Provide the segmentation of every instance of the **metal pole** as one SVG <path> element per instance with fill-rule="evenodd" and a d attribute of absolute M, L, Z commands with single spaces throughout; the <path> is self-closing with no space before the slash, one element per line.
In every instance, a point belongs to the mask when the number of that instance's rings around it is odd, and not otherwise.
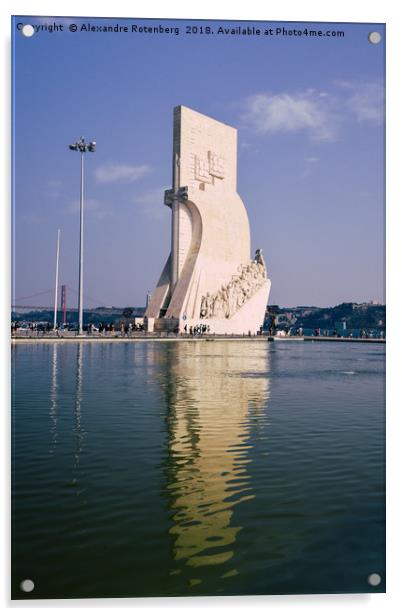
<path fill-rule="evenodd" d="M 79 151 L 81 155 L 81 166 L 80 189 L 80 230 L 79 253 L 79 279 L 78 302 L 78 335 L 83 335 L 83 256 L 83 245 L 84 237 L 83 239 L 84 227 L 84 152 L 95 152 L 96 146 L 96 141 L 92 141 L 86 145 L 84 138 L 81 136 L 78 142 L 69 145 L 69 149 L 75 151 Z"/>
<path fill-rule="evenodd" d="M 57 324 L 57 306 L 58 290 L 59 268 L 59 258 L 60 236 L 60 229 L 58 229 L 57 238 L 57 246 L 56 267 L 55 288 L 54 314 L 54 322 L 53 329 L 56 330 Z"/>
<path fill-rule="evenodd" d="M 178 196 L 179 180 L 179 157 L 177 153 L 174 155 L 173 166 L 173 187 L 172 210 L 171 255 L 171 295 L 172 295 L 178 279 L 179 261 L 179 218 L 180 208 Z"/>
<path fill-rule="evenodd" d="M 66 316 L 66 285 L 62 285 L 61 290 L 61 296 L 62 294 L 61 300 L 62 306 L 61 304 L 61 309 L 63 313 L 63 321 L 64 325 L 67 321 Z"/>
<path fill-rule="evenodd" d="M 81 151 L 81 171 L 80 194 L 80 231 L 79 254 L 79 286 L 78 309 L 78 316 L 79 320 L 78 327 L 78 335 L 83 335 L 83 230 L 84 220 L 83 216 L 84 200 L 84 152 Z"/>

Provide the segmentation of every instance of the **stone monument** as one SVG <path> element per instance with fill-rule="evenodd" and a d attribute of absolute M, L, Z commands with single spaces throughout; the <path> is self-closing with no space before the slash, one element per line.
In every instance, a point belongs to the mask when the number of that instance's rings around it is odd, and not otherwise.
<path fill-rule="evenodd" d="M 173 155 L 173 174 L 172 189 L 165 191 L 165 204 L 172 209 L 171 240 L 171 251 L 145 313 L 148 331 L 190 331 L 190 327 L 203 326 L 210 334 L 256 334 L 262 325 L 271 285 L 261 250 L 257 249 L 254 257 L 250 258 L 250 232 L 247 212 L 237 190 L 237 129 L 183 106 L 174 108 Z"/>

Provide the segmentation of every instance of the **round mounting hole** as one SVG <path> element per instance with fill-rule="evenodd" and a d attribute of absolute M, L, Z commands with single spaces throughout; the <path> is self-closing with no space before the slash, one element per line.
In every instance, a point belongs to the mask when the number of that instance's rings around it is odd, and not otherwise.
<path fill-rule="evenodd" d="M 368 583 L 372 586 L 378 586 L 381 582 L 381 577 L 380 575 L 376 573 L 373 573 L 369 575 L 368 579 Z"/>
<path fill-rule="evenodd" d="M 26 37 L 31 37 L 34 35 L 35 31 L 33 26 L 29 24 L 25 24 L 22 28 L 22 34 Z"/>
<path fill-rule="evenodd" d="M 370 43 L 374 44 L 378 44 L 381 40 L 381 34 L 378 32 L 370 32 L 368 36 L 368 39 Z"/>
<path fill-rule="evenodd" d="M 28 593 L 33 591 L 34 587 L 34 583 L 33 581 L 29 579 L 26 579 L 21 582 L 20 587 L 23 592 L 27 592 Z"/>

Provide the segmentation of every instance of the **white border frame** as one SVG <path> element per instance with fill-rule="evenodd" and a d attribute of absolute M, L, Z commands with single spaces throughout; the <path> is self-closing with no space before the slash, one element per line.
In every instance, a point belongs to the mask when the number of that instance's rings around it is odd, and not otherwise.
<path fill-rule="evenodd" d="M 127 0 L 116 0 L 109 4 L 94 3 L 87 0 L 60 0 L 56 3 L 50 0 L 3 0 L 0 9 L 0 29 L 4 54 L 1 65 L 3 89 L 0 99 L 3 134 L 7 136 L 0 151 L 4 204 L 0 229 L 1 253 L 1 278 L 3 297 L 1 302 L 2 348 L 0 371 L 3 411 L 2 437 L 3 445 L 1 504 L 9 503 L 10 481 L 10 399 L 9 336 L 10 278 L 10 159 L 11 141 L 10 137 L 11 59 L 10 30 L 11 14 L 113 17 L 145 17 L 238 20 L 357 22 L 387 23 L 387 130 L 387 216 L 386 220 L 387 304 L 387 588 L 386 594 L 268 596 L 166 599 L 114 599 L 10 601 L 10 507 L 1 507 L 1 528 L 3 532 L 3 548 L 0 562 L 1 604 L 18 612 L 27 608 L 35 610 L 47 608 L 57 611 L 62 608 L 71 611 L 106 609 L 111 613 L 117 608 L 134 608 L 143 612 L 163 610 L 168 615 L 190 610 L 195 614 L 202 613 L 207 609 L 229 608 L 235 616 L 246 609 L 259 613 L 269 610 L 286 615 L 297 611 L 298 616 L 313 614 L 330 616 L 346 610 L 355 616 L 387 614 L 401 603 L 399 589 L 401 570 L 400 558 L 401 550 L 402 500 L 400 484 L 402 422 L 397 387 L 401 366 L 397 332 L 400 322 L 398 309 L 401 304 L 401 212 L 397 197 L 401 173 L 401 154 L 400 150 L 402 101 L 401 67 L 402 49 L 402 22 L 397 1 L 391 0 L 356 2 L 345 0 L 329 3 L 318 0 L 291 0 L 266 3 L 256 0 L 248 0 L 240 5 L 220 5 L 214 0 L 203 0 L 202 4 L 176 0 L 137 3 Z"/>

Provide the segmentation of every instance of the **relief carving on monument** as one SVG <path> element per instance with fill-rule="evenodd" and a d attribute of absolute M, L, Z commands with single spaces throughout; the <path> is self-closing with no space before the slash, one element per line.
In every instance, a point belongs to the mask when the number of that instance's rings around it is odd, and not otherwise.
<path fill-rule="evenodd" d="M 245 265 L 239 266 L 237 275 L 233 275 L 231 281 L 226 285 L 222 285 L 221 289 L 214 294 L 207 293 L 201 300 L 200 311 L 200 317 L 205 319 L 212 318 L 222 319 L 223 318 L 230 318 L 260 289 L 267 279 L 267 272 L 261 249 L 257 249 L 254 259 L 249 264 Z"/>
<path fill-rule="evenodd" d="M 213 183 L 214 178 L 223 179 L 225 172 L 225 165 L 223 157 L 211 151 L 208 151 L 208 158 L 205 159 L 195 155 L 195 179 L 201 182 L 209 183 Z"/>
<path fill-rule="evenodd" d="M 209 171 L 210 175 L 220 179 L 224 178 L 225 171 L 224 166 L 224 160 L 222 157 L 211 151 L 208 152 L 209 162 Z"/>
<path fill-rule="evenodd" d="M 195 155 L 195 179 L 201 182 L 212 183 L 212 177 L 209 171 L 209 164 L 207 160 L 199 157 Z"/>

